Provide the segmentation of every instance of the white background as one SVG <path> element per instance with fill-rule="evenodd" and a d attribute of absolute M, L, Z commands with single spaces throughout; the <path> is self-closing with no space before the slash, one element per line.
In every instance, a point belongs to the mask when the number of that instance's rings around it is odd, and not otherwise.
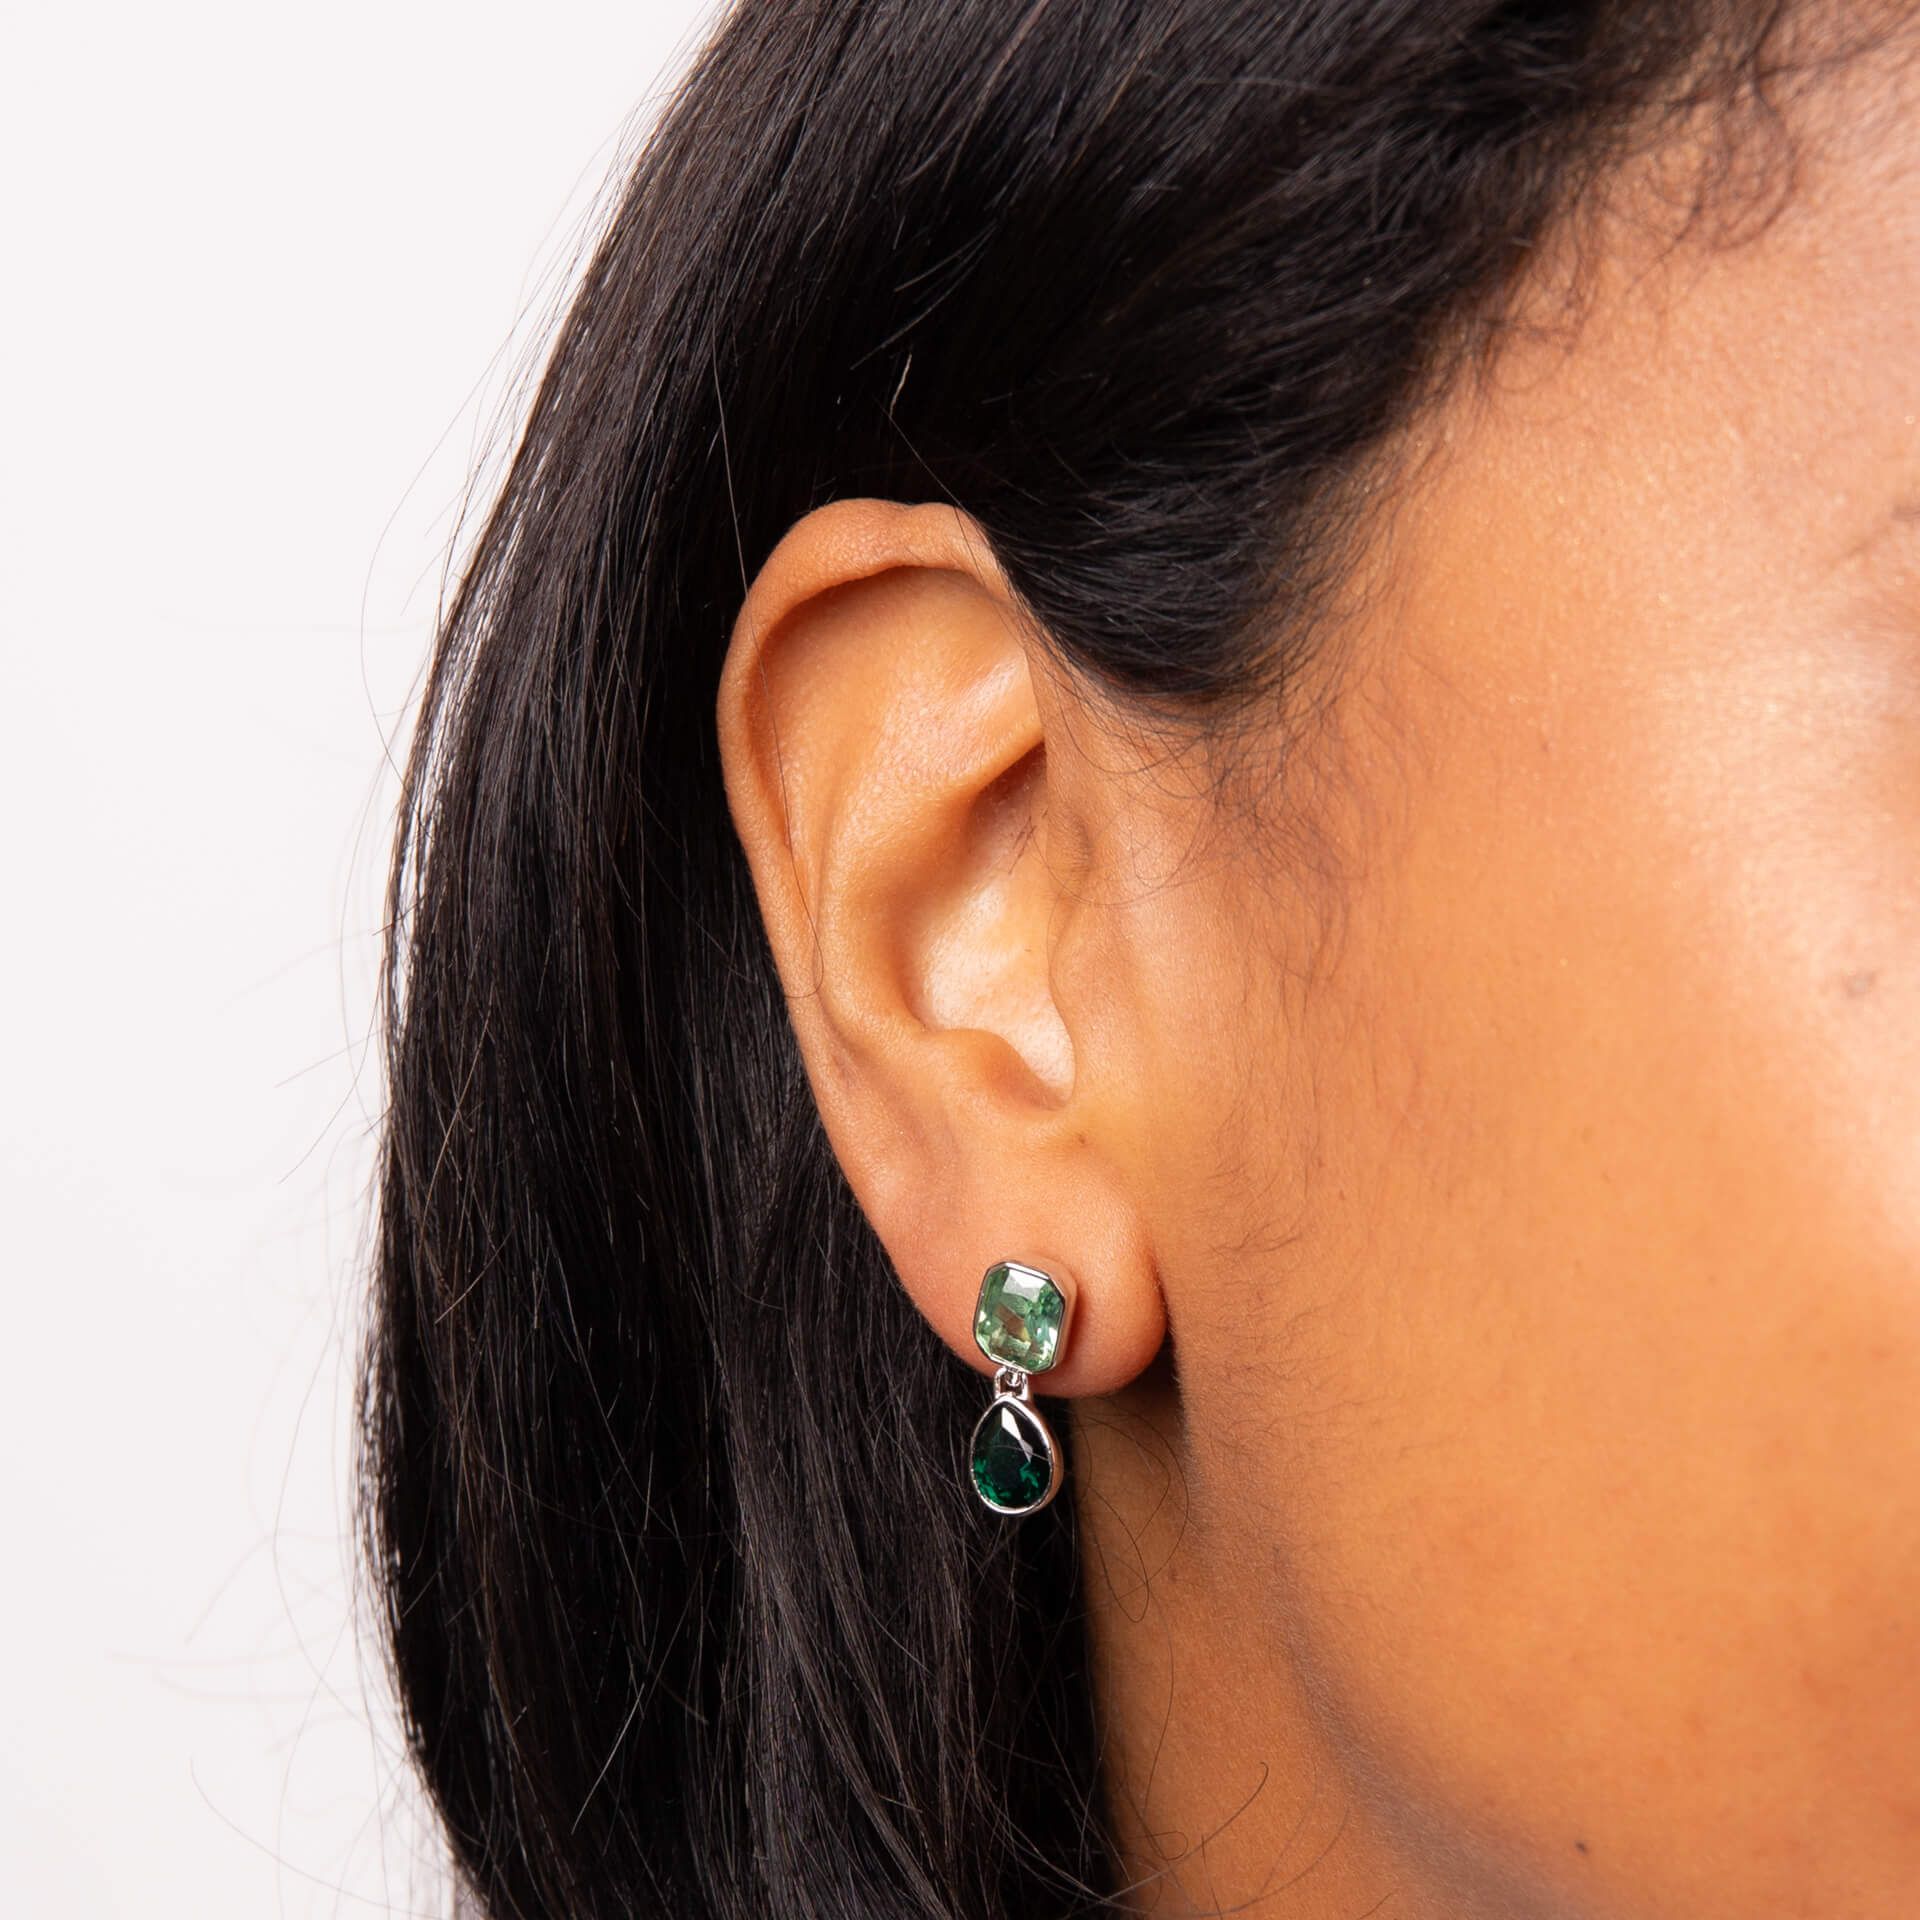
<path fill-rule="evenodd" d="M 13 12 L 0 59 L 0 1169 L 0 1913 L 27 1916 L 251 1916 L 439 1912 L 443 1903 L 373 1665 L 356 1648 L 345 1470 L 378 1080 L 366 1044 L 393 787 L 385 752 L 404 735 L 468 475 L 516 400 L 608 175 L 690 50 L 704 4 L 418 4 L 87 6 L 72 0 Z"/>

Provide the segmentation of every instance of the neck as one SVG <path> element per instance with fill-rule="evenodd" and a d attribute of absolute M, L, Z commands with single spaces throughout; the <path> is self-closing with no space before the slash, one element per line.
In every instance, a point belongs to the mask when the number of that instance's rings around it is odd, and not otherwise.
<path fill-rule="evenodd" d="M 1309 1920 L 1354 1920 L 1373 1911 L 1401 1920 L 1443 1920 L 1443 1909 L 1421 1894 L 1421 1877 L 1387 1837 L 1339 1750 L 1331 1719 L 1313 1703 L 1310 1667 L 1288 1643 L 1282 1580 L 1254 1546 L 1258 1522 L 1228 1495 L 1217 1505 L 1189 1450 L 1172 1359 L 1167 1351 L 1121 1394 L 1073 1403 L 1073 1456 L 1108 1819 L 1121 1851 L 1127 1910 L 1168 1917 L 1243 1912 Z"/>

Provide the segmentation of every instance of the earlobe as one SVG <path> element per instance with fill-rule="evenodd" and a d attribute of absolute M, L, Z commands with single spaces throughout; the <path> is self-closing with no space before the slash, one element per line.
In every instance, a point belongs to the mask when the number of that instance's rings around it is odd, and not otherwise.
<path fill-rule="evenodd" d="M 1046 1244 L 1139 1248 L 1143 1239 L 1102 1145 L 1103 1117 L 1078 1089 L 1072 1013 L 1055 999 L 1052 950 L 1076 911 L 1048 860 L 1054 808 L 1047 731 L 1020 616 L 981 531 L 951 507 L 849 499 L 816 510 L 788 531 L 755 578 L 735 626 L 719 689 L 716 718 L 730 810 L 750 867 L 803 1060 L 828 1134 L 854 1192 L 917 1303 L 957 1353 L 984 1372 L 992 1367 L 973 1338 L 981 1272 L 999 1256 Z M 1109 1273 L 1078 1262 L 1075 1343 L 1048 1385 L 1075 1392 L 1119 1383 L 1150 1361 L 1165 1325 L 1150 1261 L 1131 1257 Z"/>

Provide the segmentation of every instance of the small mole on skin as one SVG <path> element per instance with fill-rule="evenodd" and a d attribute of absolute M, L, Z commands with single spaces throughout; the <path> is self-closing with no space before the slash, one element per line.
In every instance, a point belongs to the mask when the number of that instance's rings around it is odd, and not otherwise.
<path fill-rule="evenodd" d="M 1576 1839 L 1574 1844 L 1577 1850 L 1583 1854 L 1589 1853 L 1589 1849 L 1587 1843 L 1581 1839 Z"/>
<path fill-rule="evenodd" d="M 1843 980 L 1844 989 L 1850 997 L 1861 997 L 1873 990 L 1877 980 L 1877 970 L 1859 971 L 1846 975 Z"/>

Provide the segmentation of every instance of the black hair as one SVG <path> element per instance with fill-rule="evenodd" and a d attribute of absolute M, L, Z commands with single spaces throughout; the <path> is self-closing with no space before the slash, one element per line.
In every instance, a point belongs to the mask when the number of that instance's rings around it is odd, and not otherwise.
<path fill-rule="evenodd" d="M 1560 217 L 1639 139 L 1703 104 L 1763 96 L 1785 6 L 1753 0 L 761 0 L 719 19 L 647 139 L 564 319 L 510 468 L 444 615 L 408 769 L 391 883 L 378 1245 L 363 1404 L 362 1490 L 371 1568 L 412 1747 L 471 1902 L 492 1919 L 1015 1920 L 1112 1910 L 1120 1871 L 1101 1798 L 1073 1501 L 1016 1524 L 986 1514 L 960 1477 L 981 1384 L 915 1313 L 838 1168 L 810 1093 L 723 792 L 713 721 L 719 667 L 747 581 L 790 523 L 836 496 L 952 501 L 974 517 L 1061 666 L 1133 713 L 1210 730 L 1257 704 L 1273 720 L 1314 647 L 1369 465 L 1466 353 Z"/>

